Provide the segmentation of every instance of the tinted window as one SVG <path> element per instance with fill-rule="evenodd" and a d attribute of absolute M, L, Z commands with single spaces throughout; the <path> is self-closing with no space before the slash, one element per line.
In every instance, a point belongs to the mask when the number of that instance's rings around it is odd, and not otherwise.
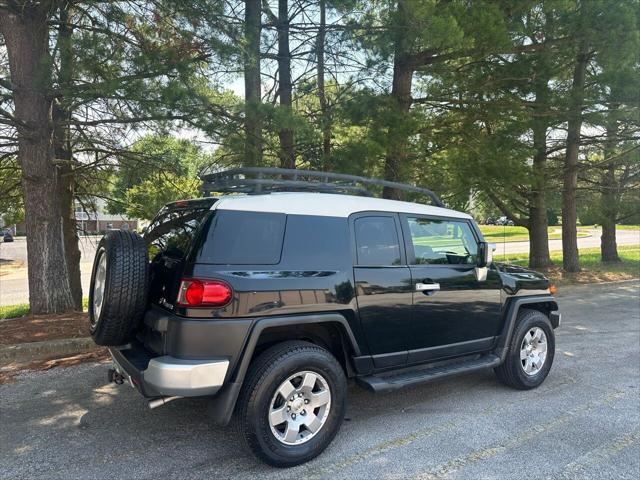
<path fill-rule="evenodd" d="M 400 250 L 398 236 L 394 219 L 391 217 L 373 217 L 361 217 L 356 219 L 354 224 L 357 250 L 357 261 L 359 265 L 377 265 L 384 266 L 400 264 Z"/>
<path fill-rule="evenodd" d="M 287 222 L 282 262 L 292 269 L 325 270 L 329 269 L 338 270 L 352 264 L 349 240 L 348 222 L 346 218 L 340 218 L 320 216 L 288 215 Z"/>
<path fill-rule="evenodd" d="M 263 213 L 219 210 L 215 212 L 210 225 L 206 240 L 202 243 L 198 258 L 198 263 L 246 265 L 271 265 L 279 263 L 281 254 L 287 215 L 279 213 Z"/>
<path fill-rule="evenodd" d="M 408 224 L 415 256 L 415 264 L 475 264 L 477 259 L 477 243 L 468 222 L 449 220 L 436 220 L 411 217 L 407 217 Z"/>
<path fill-rule="evenodd" d="M 198 205 L 193 207 L 176 208 L 166 208 L 162 210 L 145 231 L 144 238 L 148 245 L 150 259 L 154 258 L 160 253 L 172 258 L 183 259 L 187 253 L 197 229 L 204 219 L 209 211 L 211 205 Z"/>

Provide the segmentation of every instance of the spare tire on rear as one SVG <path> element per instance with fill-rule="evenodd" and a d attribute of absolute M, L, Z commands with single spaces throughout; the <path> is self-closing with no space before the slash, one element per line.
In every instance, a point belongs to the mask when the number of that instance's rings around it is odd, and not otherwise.
<path fill-rule="evenodd" d="M 147 303 L 148 277 L 147 250 L 145 242 L 142 237 L 132 231 L 112 230 L 107 232 L 99 242 L 92 271 L 88 305 L 91 335 L 97 344 L 105 346 L 115 346 L 125 344 L 133 331 L 137 329 L 143 317 Z"/>

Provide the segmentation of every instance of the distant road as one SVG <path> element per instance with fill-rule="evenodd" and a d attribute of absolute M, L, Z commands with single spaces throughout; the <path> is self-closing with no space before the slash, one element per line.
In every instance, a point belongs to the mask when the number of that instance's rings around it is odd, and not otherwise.
<path fill-rule="evenodd" d="M 529 253 L 529 241 L 523 241 L 521 242 L 496 242 L 497 248 L 494 254 L 495 258 L 500 259 L 500 255 L 516 253 Z M 618 246 L 625 245 L 640 245 L 640 230 L 617 230 L 616 236 Z M 578 238 L 578 244 L 579 248 L 596 248 L 600 247 L 600 242 L 601 230 L 590 230 L 590 236 Z M 550 251 L 558 251 L 562 250 L 562 239 L 549 240 Z"/>
<path fill-rule="evenodd" d="M 28 289 L 26 265 L 27 261 L 26 242 L 24 238 L 19 238 L 13 243 L 0 243 L 0 306 L 21 303 L 28 303 Z M 86 297 L 89 286 L 92 263 L 100 237 L 95 236 L 81 238 L 80 246 L 81 252 L 81 269 L 83 290 Z M 529 251 L 529 241 L 522 242 L 496 242 L 497 247 L 493 257 L 500 261 L 502 255 L 516 253 L 525 253 Z M 617 235 L 618 245 L 640 245 L 640 230 L 618 230 Z M 600 230 L 592 230 L 590 236 L 578 238 L 579 248 L 591 248 L 600 246 Z M 549 244 L 552 251 L 562 249 L 562 240 L 551 240 Z M 22 268 L 7 267 L 7 262 L 17 262 L 23 264 Z"/>
<path fill-rule="evenodd" d="M 0 243 L 0 306 L 22 303 L 28 303 L 27 260 L 26 239 L 17 237 L 13 243 Z M 81 276 L 83 291 L 86 297 L 88 291 L 93 260 L 100 237 L 96 236 L 81 237 L 80 245 L 81 255 Z M 22 268 L 14 268 L 14 266 L 7 266 L 7 262 L 22 265 Z"/>
<path fill-rule="evenodd" d="M 17 237 L 14 242 L 8 243 L 0 242 L 0 262 L 7 260 L 10 260 L 27 263 L 27 256 L 26 241 L 25 237 Z M 79 246 L 81 251 L 81 261 L 87 261 L 92 262 L 96 251 L 97 245 L 101 237 L 92 235 L 93 236 L 81 237 L 80 238 Z M 0 263 L 0 269 L 2 269 L 2 263 Z"/>

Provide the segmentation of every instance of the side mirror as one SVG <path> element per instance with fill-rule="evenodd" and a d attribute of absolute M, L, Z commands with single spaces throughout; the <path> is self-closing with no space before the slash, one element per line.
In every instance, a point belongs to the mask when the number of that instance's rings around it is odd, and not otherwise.
<path fill-rule="evenodd" d="M 480 242 L 479 244 L 477 262 L 477 266 L 481 268 L 490 266 L 492 262 L 493 249 L 493 245 L 487 242 Z"/>

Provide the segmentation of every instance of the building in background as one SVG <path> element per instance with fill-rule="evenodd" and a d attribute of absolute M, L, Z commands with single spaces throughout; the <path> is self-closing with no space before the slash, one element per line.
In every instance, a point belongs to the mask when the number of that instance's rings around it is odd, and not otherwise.
<path fill-rule="evenodd" d="M 141 229 L 140 220 L 124 215 L 106 213 L 106 203 L 103 199 L 93 197 L 88 203 L 76 201 L 75 214 L 79 232 L 86 234 L 96 234 L 103 233 L 109 230 L 117 229 L 137 231 Z"/>
<path fill-rule="evenodd" d="M 78 231 L 80 235 L 95 234 L 102 234 L 109 230 L 118 229 L 137 231 L 141 231 L 148 223 L 135 218 L 131 218 L 125 215 L 113 214 L 106 213 L 106 202 L 100 198 L 92 197 L 85 202 L 80 202 L 76 201 L 75 208 L 75 215 L 77 223 Z M 13 233 L 19 235 L 26 235 L 24 222 L 20 222 L 11 229 Z"/>

